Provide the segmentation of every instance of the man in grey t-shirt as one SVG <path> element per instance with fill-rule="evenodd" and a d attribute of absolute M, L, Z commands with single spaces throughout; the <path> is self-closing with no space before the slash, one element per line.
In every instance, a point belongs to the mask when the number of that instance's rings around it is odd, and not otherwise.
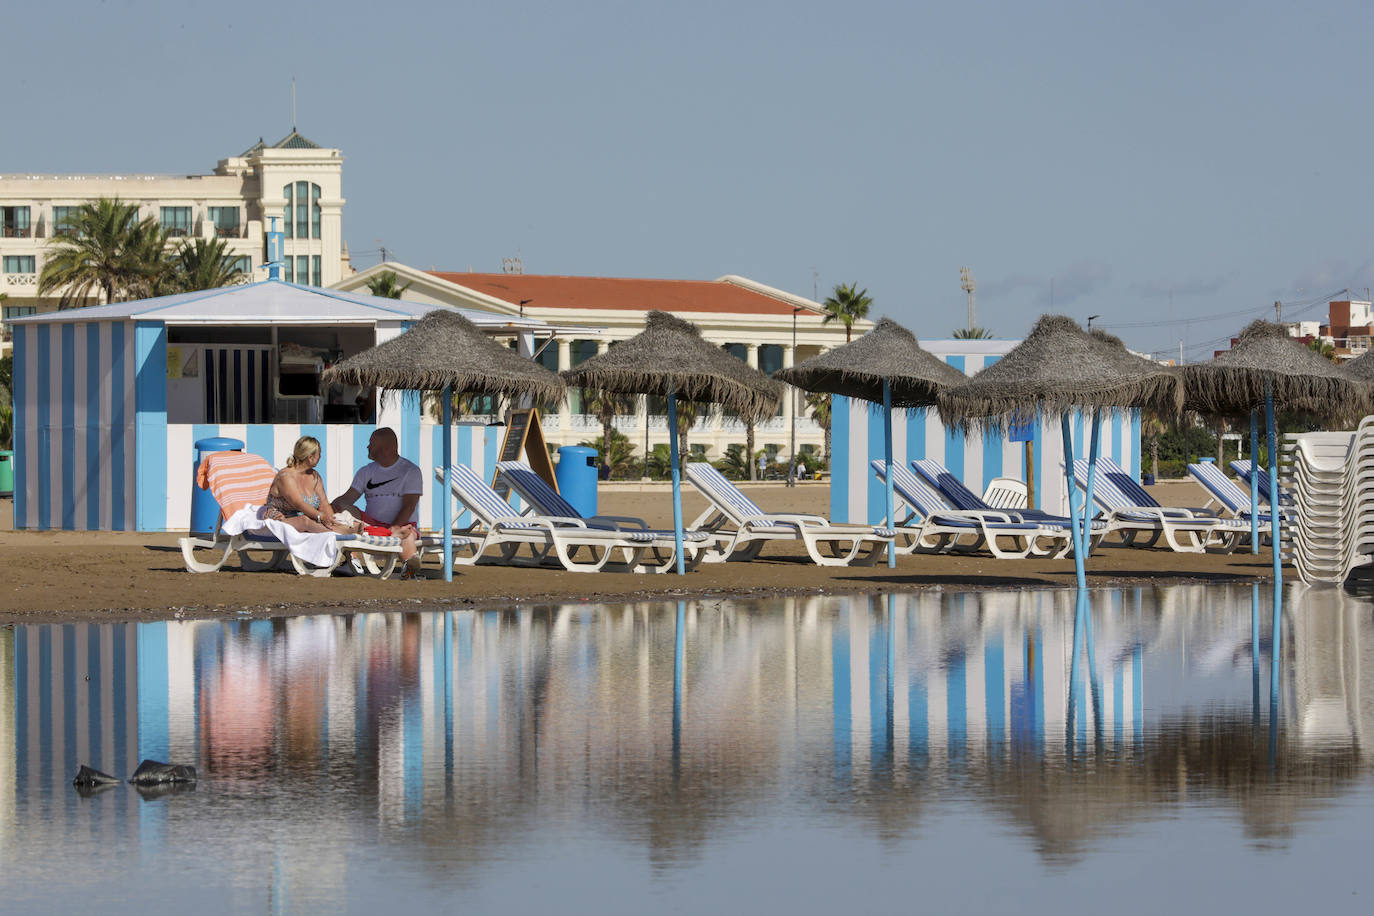
<path fill-rule="evenodd" d="M 369 438 L 368 455 L 372 461 L 358 470 L 348 491 L 330 503 L 334 511 L 351 510 L 369 524 L 394 528 L 418 525 L 418 508 L 423 489 L 423 476 L 418 466 L 399 455 L 398 441 L 394 430 L 381 426 Z M 365 502 L 361 510 L 355 506 L 360 497 Z"/>

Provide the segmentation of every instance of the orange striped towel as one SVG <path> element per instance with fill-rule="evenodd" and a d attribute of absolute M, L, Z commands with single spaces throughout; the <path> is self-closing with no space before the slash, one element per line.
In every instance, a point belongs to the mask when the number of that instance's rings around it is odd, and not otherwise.
<path fill-rule="evenodd" d="M 196 483 L 203 489 L 208 489 L 216 499 L 225 519 L 247 505 L 264 506 L 276 473 L 269 463 L 255 454 L 236 452 L 213 452 L 203 458 L 197 470 Z"/>

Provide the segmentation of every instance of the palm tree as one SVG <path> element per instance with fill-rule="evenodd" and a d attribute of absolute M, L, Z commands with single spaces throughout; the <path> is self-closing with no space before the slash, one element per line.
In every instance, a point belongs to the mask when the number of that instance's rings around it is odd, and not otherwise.
<path fill-rule="evenodd" d="M 955 329 L 952 335 L 954 339 L 992 339 L 993 333 L 988 329 L 977 327 L 965 328 Z"/>
<path fill-rule="evenodd" d="M 1308 344 L 1308 348 L 1321 356 L 1333 361 L 1337 361 L 1334 344 L 1319 337 L 1311 339 Z"/>
<path fill-rule="evenodd" d="M 616 430 L 611 429 L 609 439 L 600 436 L 594 440 L 582 442 L 578 444 L 596 450 L 601 464 L 609 467 L 610 477 L 618 476 L 629 469 L 636 462 L 634 457 L 635 447 L 628 437 Z M 609 446 L 604 445 L 609 441 Z"/>
<path fill-rule="evenodd" d="M 857 283 L 846 286 L 842 284 L 836 286 L 832 295 L 825 300 L 823 304 L 826 314 L 822 321 L 823 325 L 837 319 L 845 326 L 847 344 L 852 338 L 852 327 L 855 321 L 865 318 L 873 302 L 872 298 L 867 295 L 866 289 L 856 291 Z"/>
<path fill-rule="evenodd" d="M 831 397 L 828 393 L 818 392 L 808 392 L 805 397 L 805 404 L 810 410 L 812 418 L 824 431 L 824 459 L 829 464 L 831 452 Z"/>
<path fill-rule="evenodd" d="M 46 259 L 39 278 L 38 291 L 41 296 L 60 289 L 59 309 L 82 306 L 103 292 L 106 302 L 115 302 L 122 296 L 137 295 L 159 269 L 148 264 L 148 256 L 155 237 L 162 233 L 153 219 L 138 220 L 138 205 L 122 202 L 118 199 L 102 198 L 80 205 L 63 227 L 73 230 L 72 234 L 56 237 L 47 244 Z"/>
<path fill-rule="evenodd" d="M 244 272 L 238 265 L 237 257 L 228 254 L 225 240 L 196 238 L 185 242 L 172 255 L 172 264 L 178 291 L 185 292 L 214 289 L 234 284 L 245 278 Z"/>
<path fill-rule="evenodd" d="M 597 417 L 602 426 L 602 441 L 612 441 L 615 433 L 613 426 L 615 417 L 625 409 L 625 398 L 619 394 L 603 391 L 599 391 L 589 399 L 584 401 L 587 411 Z M 603 462 L 607 458 L 603 455 Z"/>
<path fill-rule="evenodd" d="M 398 285 L 398 276 L 394 271 L 384 270 L 370 278 L 366 284 L 371 295 L 384 298 L 400 299 L 403 293 L 411 287 L 412 283 L 408 282 L 403 285 Z"/>
<path fill-rule="evenodd" d="M 707 405 L 695 402 L 678 399 L 676 405 L 679 445 L 679 456 L 688 456 L 683 460 L 690 460 L 691 452 L 688 440 L 688 433 L 698 418 L 706 413 Z"/>

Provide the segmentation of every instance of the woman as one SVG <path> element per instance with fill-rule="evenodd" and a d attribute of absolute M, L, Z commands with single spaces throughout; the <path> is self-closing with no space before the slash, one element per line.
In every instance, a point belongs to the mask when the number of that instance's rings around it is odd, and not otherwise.
<path fill-rule="evenodd" d="M 327 498 L 322 479 L 316 470 L 321 454 L 319 442 L 314 437 L 304 436 L 297 440 L 285 468 L 278 472 L 269 491 L 262 517 L 278 519 L 300 531 L 308 533 L 333 532 L 355 534 L 364 530 L 361 523 L 336 521 L 334 512 Z M 393 534 L 401 540 L 401 558 L 406 578 L 414 576 L 419 566 L 416 531 L 413 527 L 393 528 Z"/>

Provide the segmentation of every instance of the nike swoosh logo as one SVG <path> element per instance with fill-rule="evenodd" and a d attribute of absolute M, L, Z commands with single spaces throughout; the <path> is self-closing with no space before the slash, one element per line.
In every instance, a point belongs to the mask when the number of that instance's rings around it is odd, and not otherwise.
<path fill-rule="evenodd" d="M 391 479 L 379 482 L 371 479 L 366 485 L 366 489 L 374 489 L 393 482 L 400 478 L 396 477 L 391 478 Z"/>

